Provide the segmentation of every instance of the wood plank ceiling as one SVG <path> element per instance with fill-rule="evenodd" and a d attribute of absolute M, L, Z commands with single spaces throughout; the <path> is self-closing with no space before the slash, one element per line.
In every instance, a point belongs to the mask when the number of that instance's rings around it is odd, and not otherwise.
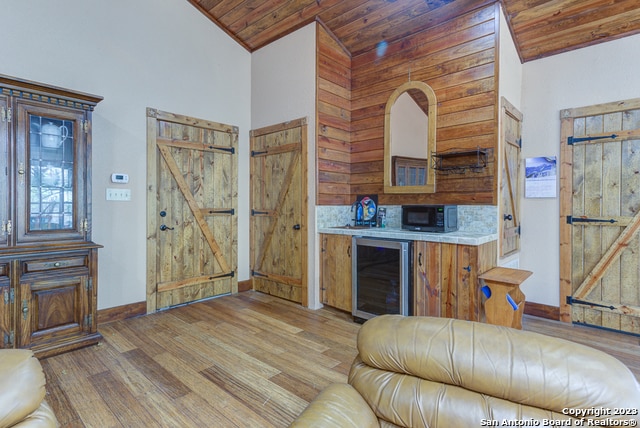
<path fill-rule="evenodd" d="M 306 25 L 314 20 L 318 20 L 330 30 L 353 57 L 376 48 L 383 40 L 388 43 L 437 25 L 455 16 L 498 0 L 187 0 L 247 49 L 252 52 Z M 528 61 L 627 36 L 640 33 L 640 0 L 501 0 L 505 14 L 522 62 Z"/>

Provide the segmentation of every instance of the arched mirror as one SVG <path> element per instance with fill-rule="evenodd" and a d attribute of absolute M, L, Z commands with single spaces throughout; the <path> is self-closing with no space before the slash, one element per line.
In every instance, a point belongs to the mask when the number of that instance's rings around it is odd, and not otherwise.
<path fill-rule="evenodd" d="M 436 97 L 432 88 L 424 82 L 410 81 L 397 88 L 391 95 L 387 102 L 385 112 L 384 147 L 384 193 L 435 193 L 435 174 L 430 157 L 435 148 L 436 124 Z"/>

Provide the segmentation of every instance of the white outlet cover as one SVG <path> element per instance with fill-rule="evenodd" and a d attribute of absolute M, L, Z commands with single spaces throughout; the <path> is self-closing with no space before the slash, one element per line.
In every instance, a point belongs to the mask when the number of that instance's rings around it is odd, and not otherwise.
<path fill-rule="evenodd" d="M 119 188 L 106 188 L 106 200 L 119 201 L 131 201 L 131 189 Z"/>

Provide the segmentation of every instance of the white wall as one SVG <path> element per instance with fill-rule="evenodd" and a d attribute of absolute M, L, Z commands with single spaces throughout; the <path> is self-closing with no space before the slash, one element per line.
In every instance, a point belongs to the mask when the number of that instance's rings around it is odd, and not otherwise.
<path fill-rule="evenodd" d="M 521 112 L 522 96 L 522 80 L 523 68 L 518 55 L 514 41 L 508 27 L 503 11 L 501 6 L 500 10 L 499 31 L 499 100 L 500 104 L 503 97 L 517 109 Z M 519 253 L 513 254 L 504 258 L 500 258 L 500 248 L 498 248 L 498 265 L 506 267 L 519 268 Z M 500 226 L 504 221 L 499 217 L 500 211 L 499 208 L 496 212 L 496 222 L 498 233 L 501 232 Z M 503 150 L 501 149 L 498 154 L 498 165 L 503 165 Z M 502 122 L 502 105 L 500 105 L 500 110 L 498 115 L 499 127 L 501 131 Z M 502 166 L 498 170 L 500 184 L 505 179 L 502 175 Z M 521 240 L 521 246 L 525 245 Z M 522 188 L 519 192 L 523 193 Z"/>
<path fill-rule="evenodd" d="M 93 240 L 105 246 L 99 253 L 99 275 L 98 308 L 102 309 L 146 300 L 146 108 L 151 107 L 171 112 L 238 126 L 240 130 L 239 191 L 239 281 L 249 278 L 248 193 L 248 134 L 250 127 L 250 54 L 185 1 L 123 0 L 96 1 L 74 0 L 3 0 L 3 14 L 0 73 L 103 96 L 94 113 L 93 138 Z M 105 201 L 106 187 L 129 187 L 132 191 L 132 200 L 128 202 Z M 129 185 L 114 185 L 108 180 L 112 172 L 129 173 Z"/>
<path fill-rule="evenodd" d="M 289 35 L 262 48 L 252 54 L 251 77 L 251 126 L 255 129 L 305 117 L 308 119 L 308 178 L 308 248 L 309 308 L 320 308 L 319 291 L 318 245 L 316 241 L 315 220 L 315 137 L 316 119 L 315 115 L 316 63 L 316 23 L 314 22 Z"/>
<path fill-rule="evenodd" d="M 420 107 L 406 91 L 397 98 L 391 109 L 390 127 L 391 151 L 391 156 L 401 156 L 428 159 L 429 155 L 427 150 L 428 146 L 428 117 Z"/>
<path fill-rule="evenodd" d="M 610 42 L 530 62 L 524 64 L 522 95 L 522 112 L 524 116 L 522 157 L 555 156 L 559 159 L 560 137 L 560 113 L 562 109 L 580 107 L 640 97 L 640 56 L 631 53 L 637 53 L 640 45 L 640 34 Z M 559 306 L 559 198 L 544 199 L 524 199 L 522 205 L 522 245 L 520 264 L 521 268 L 533 271 L 533 276 L 524 283 L 522 288 L 529 301 L 555 306 Z"/>

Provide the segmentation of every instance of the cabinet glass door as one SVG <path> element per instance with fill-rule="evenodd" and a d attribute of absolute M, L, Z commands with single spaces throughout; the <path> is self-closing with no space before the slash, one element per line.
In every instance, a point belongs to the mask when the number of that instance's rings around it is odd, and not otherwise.
<path fill-rule="evenodd" d="M 74 135 L 73 122 L 35 115 L 31 115 L 30 120 L 29 181 L 29 230 L 33 231 L 71 229 L 75 228 L 73 215 L 74 193 L 73 179 L 74 171 Z"/>
<path fill-rule="evenodd" d="M 10 204 L 9 204 L 11 192 L 9 192 L 9 160 L 11 155 L 9 151 L 9 132 L 8 123 L 9 105 L 7 96 L 0 95 L 0 172 L 4 171 L 7 173 L 0 173 L 0 201 L 0 248 L 5 247 L 9 244 L 9 237 L 12 229 L 12 225 L 10 215 Z"/>
<path fill-rule="evenodd" d="M 27 104 L 20 106 L 19 112 L 24 124 L 19 128 L 17 146 L 18 153 L 17 160 L 18 215 L 20 222 L 17 232 L 17 243 L 47 240 L 56 240 L 83 239 L 86 226 L 82 221 L 86 218 L 85 199 L 85 176 L 82 124 L 83 114 L 72 110 L 51 108 L 47 109 Z"/>

